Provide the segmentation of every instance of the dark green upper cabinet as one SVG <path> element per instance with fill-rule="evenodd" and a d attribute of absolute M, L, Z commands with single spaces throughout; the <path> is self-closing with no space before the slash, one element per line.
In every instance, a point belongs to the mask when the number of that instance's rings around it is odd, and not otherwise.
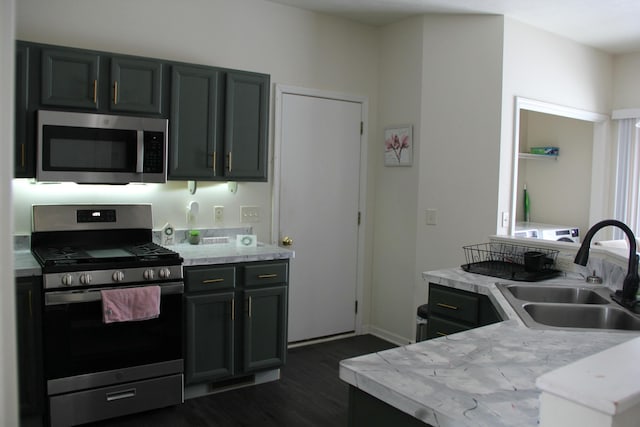
<path fill-rule="evenodd" d="M 35 169 L 34 144 L 30 143 L 33 132 L 33 123 L 28 114 L 29 100 L 29 84 L 30 48 L 24 44 L 18 43 L 16 47 L 15 76 L 15 129 L 15 152 L 14 171 L 15 177 L 22 178 L 27 178 L 35 176 Z"/>
<path fill-rule="evenodd" d="M 174 66 L 172 70 L 172 88 L 170 122 L 170 140 L 169 175 L 171 179 L 180 180 L 210 180 L 223 175 L 224 157 L 222 150 L 221 124 L 222 120 L 222 108 L 220 104 L 221 73 L 217 68 L 190 66 Z"/>
<path fill-rule="evenodd" d="M 42 106 L 69 107 L 85 110 L 96 110 L 102 112 L 125 112 L 158 115 L 162 113 L 163 66 L 162 62 L 152 59 L 124 56 L 118 56 L 70 48 L 43 48 L 41 66 L 41 101 Z"/>
<path fill-rule="evenodd" d="M 41 102 L 44 105 L 98 110 L 100 55 L 71 49 L 42 49 L 41 76 Z"/>
<path fill-rule="evenodd" d="M 267 181 L 267 167 L 269 75 L 201 66 L 183 65 L 173 65 L 170 122 L 170 157 L 169 180 L 206 180 Z"/>
<path fill-rule="evenodd" d="M 225 144 L 227 148 L 227 177 L 231 179 L 265 181 L 267 180 L 267 137 L 269 76 L 235 71 L 227 72 L 226 94 Z"/>
<path fill-rule="evenodd" d="M 121 111 L 160 114 L 162 105 L 162 62 L 124 57 L 112 57 L 111 62 L 111 73 L 112 95 L 110 101 L 110 109 L 114 111 Z"/>

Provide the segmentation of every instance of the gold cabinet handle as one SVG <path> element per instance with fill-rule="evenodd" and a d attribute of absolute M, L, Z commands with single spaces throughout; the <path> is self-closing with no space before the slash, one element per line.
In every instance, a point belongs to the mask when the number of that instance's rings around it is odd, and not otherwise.
<path fill-rule="evenodd" d="M 228 152 L 227 156 L 228 166 L 228 171 L 231 172 L 232 170 L 232 152 Z"/>
<path fill-rule="evenodd" d="M 205 284 L 217 283 L 224 282 L 225 279 L 221 278 L 214 278 L 216 279 L 211 279 L 203 280 L 202 283 Z"/>
<path fill-rule="evenodd" d="M 235 320 L 235 299 L 232 299 L 231 302 L 231 319 L 232 321 Z"/>
<path fill-rule="evenodd" d="M 93 85 L 93 100 L 94 104 L 97 104 L 97 80 L 94 80 Z"/>
<path fill-rule="evenodd" d="M 114 93 L 113 97 L 114 105 L 117 105 L 118 99 L 118 83 L 115 79 L 113 87 Z"/>
<path fill-rule="evenodd" d="M 282 238 L 282 245 L 285 246 L 291 246 L 293 242 L 293 241 L 290 237 L 286 236 Z"/>
<path fill-rule="evenodd" d="M 21 167 L 24 168 L 25 166 L 25 143 L 21 143 Z"/>
<path fill-rule="evenodd" d="M 262 279 L 268 279 L 275 278 L 279 275 L 275 274 L 262 274 L 257 276 L 259 277 L 257 278 Z"/>
<path fill-rule="evenodd" d="M 216 160 L 217 160 L 216 156 L 216 152 L 214 152 L 212 156 L 212 160 L 213 162 L 212 167 L 214 176 L 216 173 Z"/>
<path fill-rule="evenodd" d="M 437 303 L 437 306 L 448 309 L 454 310 L 458 310 L 458 307 L 443 303 Z"/>
<path fill-rule="evenodd" d="M 436 334 L 439 336 L 447 336 L 447 334 L 437 331 Z"/>
<path fill-rule="evenodd" d="M 252 314 L 252 298 L 250 295 L 248 298 L 248 317 L 251 318 Z"/>

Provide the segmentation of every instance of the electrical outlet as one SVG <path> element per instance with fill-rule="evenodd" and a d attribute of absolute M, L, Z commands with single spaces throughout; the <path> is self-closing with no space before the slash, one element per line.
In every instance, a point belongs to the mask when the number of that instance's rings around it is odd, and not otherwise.
<path fill-rule="evenodd" d="M 260 214 L 259 207 L 255 206 L 241 206 L 240 209 L 241 223 L 255 223 L 260 222 Z"/>
<path fill-rule="evenodd" d="M 224 220 L 224 206 L 214 206 L 214 222 L 217 223 L 222 223 Z"/>

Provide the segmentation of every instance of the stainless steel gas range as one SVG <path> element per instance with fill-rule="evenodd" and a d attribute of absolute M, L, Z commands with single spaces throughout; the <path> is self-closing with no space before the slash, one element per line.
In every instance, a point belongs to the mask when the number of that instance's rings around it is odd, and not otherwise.
<path fill-rule="evenodd" d="M 32 252 L 42 267 L 44 296 L 43 335 L 44 362 L 50 426 L 70 426 L 181 403 L 183 399 L 182 300 L 184 287 L 181 258 L 178 254 L 152 242 L 151 205 L 33 205 Z M 126 298 L 139 297 L 141 290 L 154 290 L 160 300 L 154 316 L 142 319 L 127 317 L 107 322 L 105 313 L 109 292 L 117 289 Z"/>

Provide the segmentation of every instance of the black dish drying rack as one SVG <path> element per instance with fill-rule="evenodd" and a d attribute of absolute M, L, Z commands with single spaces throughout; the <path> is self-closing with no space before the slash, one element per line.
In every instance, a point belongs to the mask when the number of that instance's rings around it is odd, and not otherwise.
<path fill-rule="evenodd" d="M 559 251 L 555 250 L 529 247 L 528 246 L 494 242 L 463 246 L 466 259 L 466 263 L 460 267 L 468 272 L 510 280 L 530 282 L 544 280 L 558 276 L 561 272 L 553 268 Z M 524 253 L 533 251 L 543 253 L 551 262 L 547 263 L 539 271 L 526 271 L 524 264 Z"/>

